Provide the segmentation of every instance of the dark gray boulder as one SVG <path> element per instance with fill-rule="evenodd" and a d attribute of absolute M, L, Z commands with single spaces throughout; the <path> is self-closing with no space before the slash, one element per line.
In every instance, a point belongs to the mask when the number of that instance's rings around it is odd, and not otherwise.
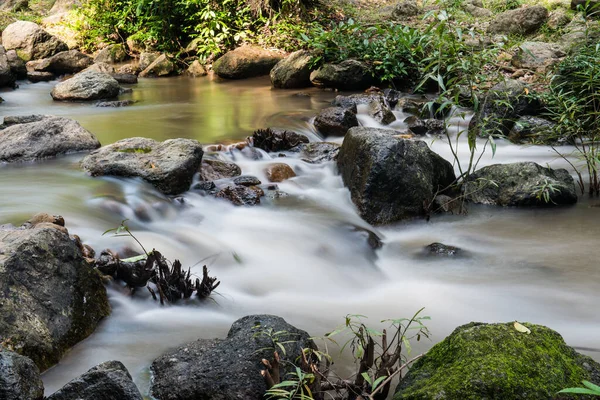
<path fill-rule="evenodd" d="M 212 181 L 221 179 L 230 178 L 236 177 L 241 175 L 241 168 L 237 164 L 230 162 L 215 160 L 206 159 L 202 161 L 200 172 L 201 179 L 204 181 Z"/>
<path fill-rule="evenodd" d="M 261 129 L 254 132 L 252 136 L 252 143 L 254 147 L 259 148 L 268 152 L 276 152 L 289 150 L 302 143 L 308 143 L 309 139 L 304 135 L 299 134 L 293 131 L 271 128 Z"/>
<path fill-rule="evenodd" d="M 153 362 L 151 368 L 153 375 L 151 393 L 157 400 L 185 400 L 208 399 L 233 400 L 240 399 L 262 399 L 268 387 L 260 373 L 264 368 L 261 359 L 273 360 L 273 351 L 277 350 L 282 360 L 282 378 L 293 369 L 304 348 L 317 348 L 307 333 L 294 327 L 279 317 L 267 315 L 252 315 L 237 320 L 232 326 L 226 338 L 209 340 L 203 339 L 185 345 L 164 355 Z M 285 347 L 285 354 L 265 333 L 270 331 L 275 337 L 278 343 Z"/>
<path fill-rule="evenodd" d="M 43 400 L 44 390 L 43 383 L 40 377 L 39 369 L 31 359 L 8 350 L 0 346 L 0 398 L 3 400 Z"/>
<path fill-rule="evenodd" d="M 143 398 L 133 381 L 126 367 L 119 361 L 108 361 L 90 369 L 84 374 L 68 383 L 56 392 L 47 398 L 47 400 L 142 400 Z"/>
<path fill-rule="evenodd" d="M 521 35 L 526 35 L 534 33 L 548 20 L 549 14 L 547 9 L 542 6 L 533 6 L 529 7 L 524 7 L 513 10 L 506 11 L 496 16 L 490 23 L 488 28 L 488 32 L 494 34 Z"/>
<path fill-rule="evenodd" d="M 312 85 L 323 88 L 333 88 L 341 90 L 363 90 L 368 88 L 375 83 L 372 73 L 368 65 L 360 61 L 354 60 L 346 60 L 336 64 L 326 64 L 311 73 L 310 78 Z"/>
<path fill-rule="evenodd" d="M 109 315 L 110 309 L 105 288 L 100 277 L 85 260 L 80 246 L 69 237 L 62 218 L 56 218 L 42 214 L 36 216 L 21 228 L 0 227 L 0 294 L 0 343 L 8 343 L 15 351 L 32 359 L 42 371 L 57 363 L 64 353 L 71 347 L 91 334 L 101 319 Z"/>
<path fill-rule="evenodd" d="M 273 67 L 283 58 L 281 54 L 264 49 L 256 46 L 245 45 L 228 52 L 213 63 L 213 71 L 220 77 L 230 79 L 242 79 L 264 75 L 268 75 Z"/>
<path fill-rule="evenodd" d="M 436 136 L 441 135 L 446 133 L 446 126 L 444 120 L 432 119 L 421 119 L 415 116 L 412 116 L 405 119 L 403 123 L 406 123 L 410 131 L 414 134 L 418 136 L 431 135 Z"/>
<path fill-rule="evenodd" d="M 403 219 L 425 215 L 424 205 L 432 202 L 436 194 L 448 188 L 455 180 L 455 175 L 451 164 L 435 153 L 431 151 L 425 142 L 401 139 L 397 137 L 397 132 L 393 130 L 366 128 L 351 128 L 347 133 L 339 153 L 337 163 L 345 185 L 349 188 L 352 199 L 363 219 L 374 225 L 389 224 Z"/>
<path fill-rule="evenodd" d="M 11 162 L 28 161 L 56 156 L 75 152 L 88 151 L 100 148 L 100 143 L 94 135 L 79 125 L 76 121 L 63 117 L 39 115 L 30 116 L 8 116 L 4 118 L 4 122 L 0 127 L 0 162 Z"/>
<path fill-rule="evenodd" d="M 122 140 L 94 151 L 82 160 L 82 168 L 93 176 L 140 177 L 154 186 L 163 193 L 171 195 L 179 194 L 189 189 L 194 175 L 199 169 L 202 161 L 203 152 L 201 144 L 195 140 L 187 139 L 172 139 L 161 142 L 145 138 L 136 137 Z"/>
<path fill-rule="evenodd" d="M 0 46 L 0 87 L 11 87 L 11 88 L 15 86 L 16 77 L 12 71 L 11 64 L 4 48 L 4 47 Z"/>
<path fill-rule="evenodd" d="M 497 164 L 484 167 L 471 174 L 463 186 L 466 200 L 474 203 L 481 204 L 507 206 L 548 206 L 573 204 L 577 202 L 576 188 L 574 180 L 567 170 L 546 168 L 532 162 L 522 162 L 509 164 Z"/>
<path fill-rule="evenodd" d="M 350 127 L 355 127 L 359 125 L 356 113 L 351 109 L 339 107 L 330 107 L 322 110 L 316 117 L 314 121 L 314 125 L 318 132 L 319 132 L 325 136 L 344 136 Z"/>
<path fill-rule="evenodd" d="M 284 89 L 311 87 L 310 77 L 311 69 L 310 65 L 312 58 L 311 54 L 307 51 L 301 50 L 291 54 L 277 63 L 270 72 L 270 76 L 273 87 Z"/>
<path fill-rule="evenodd" d="M 83 101 L 108 99 L 117 97 L 120 93 L 120 87 L 118 82 L 109 74 L 90 70 L 79 73 L 71 78 L 57 84 L 51 92 L 52 98 L 59 101 Z"/>
<path fill-rule="evenodd" d="M 46 72 L 50 72 L 57 75 L 77 73 L 89 67 L 94 63 L 93 59 L 77 50 L 71 50 L 58 53 L 48 58 L 29 61 L 27 64 L 27 69 L 31 71 Z"/>

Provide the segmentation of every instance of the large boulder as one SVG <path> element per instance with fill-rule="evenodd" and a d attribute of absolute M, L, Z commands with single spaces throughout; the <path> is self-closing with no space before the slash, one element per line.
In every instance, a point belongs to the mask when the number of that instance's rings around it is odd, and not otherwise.
<path fill-rule="evenodd" d="M 203 153 L 201 144 L 195 140 L 187 139 L 172 139 L 161 142 L 145 138 L 135 137 L 122 140 L 96 150 L 82 160 L 82 167 L 93 176 L 106 176 L 139 177 L 153 185 L 164 194 L 174 195 L 187 191 L 191 185 L 194 174 L 200 169 Z"/>
<path fill-rule="evenodd" d="M 536 70 L 543 72 L 549 67 L 561 61 L 566 55 L 561 46 L 553 43 L 535 42 L 524 42 L 519 47 L 516 54 L 512 59 L 512 63 L 515 67 Z"/>
<path fill-rule="evenodd" d="M 10 63 L 4 47 L 0 46 L 0 87 L 14 87 L 16 78 L 12 71 Z"/>
<path fill-rule="evenodd" d="M 283 58 L 281 54 L 263 49 L 256 46 L 245 45 L 228 52 L 217 60 L 213 65 L 214 72 L 220 77 L 230 79 L 242 79 L 269 74 L 272 68 Z"/>
<path fill-rule="evenodd" d="M 341 90 L 363 90 L 369 88 L 375 81 L 368 65 L 360 61 L 354 60 L 346 60 L 336 64 L 326 64 L 311 73 L 310 78 L 312 85 L 323 88 L 333 88 Z"/>
<path fill-rule="evenodd" d="M 542 6 L 531 6 L 503 12 L 495 17 L 490 23 L 488 28 L 488 32 L 494 34 L 521 35 L 526 35 L 534 33 L 548 20 L 549 14 L 547 9 Z"/>
<path fill-rule="evenodd" d="M 451 164 L 435 153 L 431 151 L 424 141 L 405 140 L 397 137 L 397 132 L 393 130 L 366 128 L 351 128 L 346 134 L 338 156 L 337 163 L 345 185 L 349 188 L 352 199 L 363 219 L 372 224 L 389 224 L 403 219 L 425 215 L 425 205 L 433 201 L 434 197 L 454 183 L 455 175 Z"/>
<path fill-rule="evenodd" d="M 474 203 L 505 206 L 547 206 L 573 204 L 577 202 L 577 197 L 574 179 L 565 169 L 552 169 L 543 167 L 533 162 L 522 162 L 509 164 L 497 164 L 484 167 L 471 174 L 463 186 L 466 200 Z"/>
<path fill-rule="evenodd" d="M 69 50 L 66 44 L 48 33 L 35 23 L 27 21 L 16 21 L 6 27 L 2 33 L 2 44 L 6 50 L 15 50 L 20 58 L 26 61 L 34 59 L 46 58 L 63 51 Z"/>
<path fill-rule="evenodd" d="M 60 101 L 84 101 L 106 99 L 114 98 L 118 96 L 120 92 L 120 85 L 111 75 L 104 73 L 89 70 L 82 72 L 65 81 L 58 83 L 51 92 L 52 99 Z"/>
<path fill-rule="evenodd" d="M 13 350 L 32 359 L 41 371 L 55 365 L 68 349 L 91 334 L 101 319 L 109 315 L 110 307 L 101 278 L 85 260 L 80 246 L 69 237 L 62 218 L 39 214 L 21 228 L 0 227 L 0 343 L 9 344 Z"/>
<path fill-rule="evenodd" d="M 600 383 L 600 365 L 589 357 L 580 354 L 567 345 L 558 333 L 544 326 L 525 323 L 521 326 L 510 323 L 486 324 L 473 322 L 459 327 L 448 337 L 428 351 L 426 355 L 416 362 L 399 384 L 393 399 L 398 400 L 436 399 L 443 400 L 459 399 L 464 400 L 496 399 L 500 400 L 543 400 L 554 399 L 559 390 L 569 387 L 580 386 L 582 379 Z"/>
<path fill-rule="evenodd" d="M 104 63 L 112 64 L 121 62 L 127 59 L 127 53 L 123 44 L 111 44 L 98 52 L 94 58 L 94 62 L 99 63 L 101 62 Z"/>
<path fill-rule="evenodd" d="M 27 69 L 31 71 L 46 72 L 50 72 L 57 75 L 66 74 L 71 74 L 79 72 L 89 67 L 94 63 L 93 59 L 77 50 L 71 50 L 58 53 L 48 58 L 29 61 L 27 64 Z"/>
<path fill-rule="evenodd" d="M 301 50 L 291 54 L 287 57 L 277 63 L 270 72 L 270 76 L 273 87 L 285 89 L 311 87 L 310 76 L 312 55 L 307 51 Z"/>
<path fill-rule="evenodd" d="M 108 361 L 92 368 L 79 377 L 74 379 L 53 394 L 46 399 L 48 400 L 142 400 L 143 398 L 133 381 L 126 367 L 119 361 Z"/>
<path fill-rule="evenodd" d="M 141 77 L 161 77 L 170 75 L 174 71 L 175 67 L 174 63 L 168 58 L 166 54 L 162 54 L 158 57 L 147 67 L 138 75 Z"/>
<path fill-rule="evenodd" d="M 271 128 L 261 129 L 254 132 L 252 136 L 252 143 L 254 147 L 270 152 L 286 151 L 291 149 L 300 144 L 309 142 L 309 139 L 304 135 L 296 133 L 297 132 Z"/>
<path fill-rule="evenodd" d="M 330 107 L 322 110 L 316 117 L 314 121 L 314 125 L 317 131 L 326 136 L 344 136 L 348 130 L 353 127 L 359 126 L 358 120 L 355 112 L 349 108 L 335 107 Z"/>
<path fill-rule="evenodd" d="M 292 371 L 304 348 L 317 348 L 307 333 L 294 327 L 279 317 L 267 315 L 254 315 L 244 317 L 234 322 L 226 338 L 209 340 L 203 339 L 185 345 L 160 357 L 152 363 L 151 370 L 153 374 L 151 393 L 157 400 L 181 400 L 214 399 L 230 400 L 239 399 L 262 399 L 268 387 L 260 373 L 265 367 L 261 361 L 263 359 L 273 360 L 273 351 L 278 351 L 281 361 L 281 377 Z M 285 352 L 280 350 L 279 346 L 284 346 Z"/>
<path fill-rule="evenodd" d="M 9 162 L 28 161 L 76 152 L 93 150 L 100 147 L 100 143 L 94 135 L 79 125 L 76 121 L 62 117 L 42 115 L 32 115 L 30 116 L 8 116 L 4 118 L 4 122 L 0 127 L 0 162 Z"/>
<path fill-rule="evenodd" d="M 0 346 L 0 398 L 3 400 L 43 400 L 44 390 L 43 383 L 40 377 L 39 369 L 31 359 L 8 350 Z"/>

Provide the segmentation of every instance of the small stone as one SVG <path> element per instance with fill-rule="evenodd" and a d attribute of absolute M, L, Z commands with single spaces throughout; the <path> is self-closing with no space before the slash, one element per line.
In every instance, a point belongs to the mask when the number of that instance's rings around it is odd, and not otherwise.
<path fill-rule="evenodd" d="M 270 182 L 281 182 L 296 176 L 294 171 L 288 164 L 282 163 L 277 163 L 269 165 L 265 170 L 265 173 Z"/>
<path fill-rule="evenodd" d="M 257 178 L 253 176 L 243 175 L 245 176 L 240 176 L 235 178 L 232 182 L 236 185 L 245 186 L 256 186 L 261 184 L 261 181 Z"/>

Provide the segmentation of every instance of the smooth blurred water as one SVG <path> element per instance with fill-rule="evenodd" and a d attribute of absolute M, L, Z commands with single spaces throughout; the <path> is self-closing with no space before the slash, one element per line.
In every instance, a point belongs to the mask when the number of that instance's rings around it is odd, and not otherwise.
<path fill-rule="evenodd" d="M 278 185 L 289 197 L 267 201 L 256 207 L 234 207 L 228 203 L 189 192 L 183 195 L 184 205 L 172 201 L 137 179 L 89 178 L 77 167 L 82 155 L 0 167 L 0 223 L 20 223 L 38 211 L 64 215 L 68 228 L 97 250 L 137 245 L 131 240 L 101 235 L 127 217 L 131 228 L 146 248 L 156 248 L 170 259 L 178 258 L 198 275 L 205 263 L 222 282 L 212 302 L 163 307 L 141 294 L 132 299 L 116 287 L 109 290 L 113 312 L 88 339 L 74 347 L 59 364 L 43 375 L 47 395 L 97 363 L 112 359 L 123 361 L 141 387 L 146 389 L 150 362 L 170 348 L 196 339 L 224 336 L 234 319 L 252 313 L 274 313 L 314 335 L 321 335 L 341 324 L 346 314 L 364 314 L 375 327 L 382 319 L 410 316 L 423 306 L 431 319 L 432 342 L 419 342 L 415 351 L 422 351 L 444 338 L 457 326 L 472 321 L 527 321 L 547 325 L 561 333 L 570 345 L 600 349 L 600 271 L 597 248 L 600 232 L 598 201 L 582 198 L 577 206 L 554 209 L 506 209 L 471 205 L 468 216 L 438 216 L 429 221 L 415 220 L 379 229 L 369 227 L 358 215 L 333 163 L 311 165 L 291 155 L 274 159 L 250 160 L 237 153 L 220 153 L 221 159 L 234 159 L 244 172 L 266 181 L 264 168 L 273 161 L 291 164 L 298 176 Z M 1 115 L 43 113 L 73 117 L 107 144 L 125 137 L 144 136 L 159 139 L 190 136 L 207 144 L 240 140 L 258 128 L 272 126 L 293 129 L 320 141 L 309 120 L 332 100 L 336 93 L 313 90 L 271 91 L 266 79 L 226 82 L 209 79 L 173 78 L 141 81 L 130 96 L 139 102 L 124 109 L 100 109 L 88 104 L 53 103 L 48 94 L 53 83 L 24 84 L 17 91 L 0 93 L 6 102 L 0 105 Z M 532 161 L 558 168 L 566 165 L 547 147 L 525 147 L 499 141 L 495 158 L 488 150 L 479 165 L 501 162 Z M 460 259 L 425 259 L 419 256 L 422 247 L 436 241 L 466 249 L 472 256 Z M 383 238 L 384 246 L 375 252 L 367 244 L 365 229 L 372 229 Z M 428 139 L 428 144 L 445 158 L 453 160 L 447 141 Z M 460 138 L 458 151 L 463 161 L 468 151 L 467 144 Z M 466 128 L 467 120 L 453 120 L 455 133 Z M 363 113 L 359 119 L 364 126 L 379 126 Z M 600 352 L 587 352 L 600 361 Z M 392 126 L 402 128 L 400 121 Z"/>

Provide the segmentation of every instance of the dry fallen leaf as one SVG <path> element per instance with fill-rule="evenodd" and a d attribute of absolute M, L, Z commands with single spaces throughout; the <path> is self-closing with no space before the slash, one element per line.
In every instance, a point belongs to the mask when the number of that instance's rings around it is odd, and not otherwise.
<path fill-rule="evenodd" d="M 531 330 L 518 322 L 515 321 L 514 324 L 515 329 L 519 332 L 529 334 L 531 333 Z"/>

